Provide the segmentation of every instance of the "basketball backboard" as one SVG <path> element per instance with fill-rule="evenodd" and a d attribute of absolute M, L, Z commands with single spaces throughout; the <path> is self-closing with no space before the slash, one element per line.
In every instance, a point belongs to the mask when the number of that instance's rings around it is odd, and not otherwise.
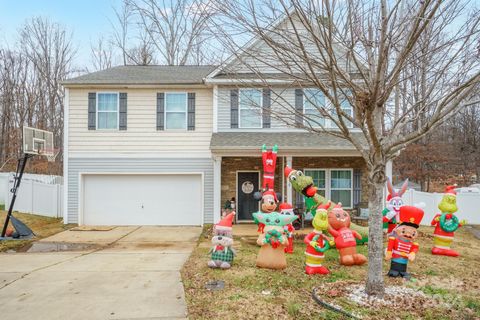
<path fill-rule="evenodd" d="M 49 131 L 23 126 L 23 151 L 25 154 L 42 155 L 49 157 L 55 156 L 55 152 L 53 138 L 53 133 Z"/>

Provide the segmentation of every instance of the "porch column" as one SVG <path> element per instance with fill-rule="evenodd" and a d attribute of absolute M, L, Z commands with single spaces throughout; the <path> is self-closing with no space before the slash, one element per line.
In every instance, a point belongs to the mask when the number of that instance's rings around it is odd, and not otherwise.
<path fill-rule="evenodd" d="M 213 197 L 214 203 L 213 210 L 214 208 L 213 219 L 213 223 L 217 223 L 220 221 L 221 213 L 221 169 L 222 157 L 220 156 L 214 156 L 213 161 L 214 159 L 213 178 Z"/>
<path fill-rule="evenodd" d="M 386 167 L 386 175 L 390 180 L 392 183 L 393 185 L 393 179 L 392 181 L 393 175 L 393 164 L 391 160 L 389 160 L 388 162 L 387 160 Z"/>
<path fill-rule="evenodd" d="M 286 178 L 287 186 L 287 202 L 293 205 L 293 199 L 292 186 L 290 182 Z M 286 157 L 287 167 L 288 165 L 291 169 L 292 167 L 292 156 L 288 156 Z"/>

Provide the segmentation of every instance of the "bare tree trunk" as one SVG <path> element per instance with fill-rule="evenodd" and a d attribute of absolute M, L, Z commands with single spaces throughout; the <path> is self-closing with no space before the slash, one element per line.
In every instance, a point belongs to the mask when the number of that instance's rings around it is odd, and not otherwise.
<path fill-rule="evenodd" d="M 384 285 L 383 272 L 378 272 L 383 269 L 383 225 L 382 220 L 383 198 L 383 191 L 386 178 L 385 173 L 386 163 L 377 160 L 377 162 L 373 164 L 368 164 L 369 168 L 369 225 L 368 261 L 368 272 L 366 286 L 366 292 L 370 295 L 382 296 L 384 293 Z"/>

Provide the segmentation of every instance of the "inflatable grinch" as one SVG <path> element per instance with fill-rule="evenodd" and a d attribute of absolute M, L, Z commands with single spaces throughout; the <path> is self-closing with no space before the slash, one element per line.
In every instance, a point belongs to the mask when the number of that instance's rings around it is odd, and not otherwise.
<path fill-rule="evenodd" d="M 208 266 L 212 268 L 217 268 L 226 269 L 230 268 L 234 258 L 236 254 L 233 248 L 232 224 L 235 212 L 231 212 L 225 217 L 216 225 L 214 227 L 214 235 L 212 241 L 213 246 L 210 251 L 211 256 L 211 260 L 208 262 Z"/>
<path fill-rule="evenodd" d="M 327 204 L 323 204 L 318 206 L 312 223 L 314 230 L 306 236 L 305 235 L 304 241 L 306 245 L 305 258 L 305 273 L 310 275 L 313 274 L 328 274 L 329 270 L 321 264 L 324 259 L 324 252 L 330 248 L 329 239 L 322 233 L 328 229 L 328 211 L 327 211 L 331 204 L 329 201 Z"/>
<path fill-rule="evenodd" d="M 387 177 L 387 188 L 388 192 L 386 208 L 382 211 L 383 219 L 383 228 L 389 235 L 397 225 L 399 220 L 399 216 L 400 208 L 403 204 L 402 196 L 406 191 L 408 187 L 408 179 L 406 179 L 402 186 L 400 190 L 395 190 L 390 180 Z"/>
<path fill-rule="evenodd" d="M 402 277 L 408 280 L 410 275 L 407 271 L 407 263 L 414 260 L 419 249 L 418 243 L 414 242 L 414 241 L 418 234 L 417 230 L 425 212 L 421 209 L 414 206 L 401 206 L 399 214 L 399 221 L 400 223 L 394 230 L 389 238 L 385 260 L 391 260 L 391 266 L 387 276 L 394 277 Z"/>
<path fill-rule="evenodd" d="M 329 201 L 317 193 L 317 189 L 314 185 L 312 177 L 304 175 L 302 171 L 293 169 L 287 166 L 286 166 L 284 170 L 285 175 L 291 184 L 295 191 L 314 201 L 315 205 L 308 207 L 313 216 L 317 206 L 321 204 L 325 204 Z M 363 237 L 357 241 L 360 243 L 364 243 L 368 241 L 368 227 L 363 227 L 356 224 L 350 222 L 350 228 L 358 233 Z"/>
<path fill-rule="evenodd" d="M 294 252 L 293 239 L 294 241 L 294 235 L 295 227 L 294 229 L 292 222 L 284 227 L 284 231 L 287 236 L 288 242 L 288 244 L 285 248 L 285 253 L 290 253 L 290 254 Z M 288 203 L 283 203 L 279 205 L 280 213 L 280 214 L 284 215 L 295 216 L 292 205 Z"/>
<path fill-rule="evenodd" d="M 267 214 L 260 212 L 256 212 L 252 214 L 256 220 L 265 225 L 264 233 L 260 234 L 257 240 L 257 244 L 261 246 L 257 257 L 256 266 L 261 268 L 278 269 L 282 269 L 286 268 L 287 264 L 284 248 L 288 245 L 288 239 L 284 231 L 284 227 L 289 224 L 290 224 L 298 218 L 297 216 L 283 215 L 277 212 L 274 212 Z"/>
<path fill-rule="evenodd" d="M 357 232 L 350 229 L 350 216 L 347 212 L 343 210 L 341 203 L 338 203 L 328 214 L 328 231 L 334 238 L 335 245 L 340 255 L 340 264 L 348 266 L 355 265 L 363 265 L 367 260 L 365 256 L 356 252 L 356 239 L 362 239 L 362 236 Z"/>
<path fill-rule="evenodd" d="M 456 185 L 446 187 L 444 196 L 438 206 L 438 207 L 441 212 L 435 216 L 431 223 L 432 226 L 435 226 L 434 235 L 434 246 L 432 249 L 432 254 L 437 255 L 442 255 L 455 257 L 459 256 L 459 253 L 451 249 L 450 247 L 453 240 L 455 231 L 460 227 L 466 224 L 466 220 L 459 220 L 455 213 L 458 210 L 456 202 L 456 197 L 457 195 L 455 190 Z"/>

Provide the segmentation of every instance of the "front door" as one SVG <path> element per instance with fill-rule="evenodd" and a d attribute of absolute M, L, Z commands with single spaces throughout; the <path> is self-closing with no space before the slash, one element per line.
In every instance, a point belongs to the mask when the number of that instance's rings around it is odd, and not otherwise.
<path fill-rule="evenodd" d="M 237 204 L 238 208 L 237 213 L 238 220 L 253 220 L 252 213 L 259 210 L 259 203 L 255 200 L 253 196 L 256 191 L 259 191 L 259 172 L 238 172 L 237 187 L 237 196 L 238 194 Z"/>

